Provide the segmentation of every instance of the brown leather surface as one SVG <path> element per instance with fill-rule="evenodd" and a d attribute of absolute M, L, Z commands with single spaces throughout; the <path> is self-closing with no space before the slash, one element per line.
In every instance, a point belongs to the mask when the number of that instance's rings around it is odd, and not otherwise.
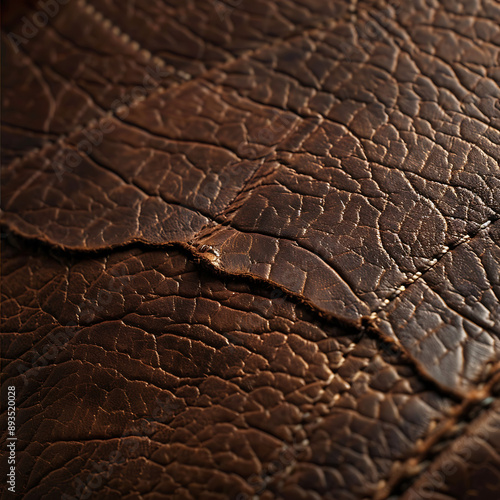
<path fill-rule="evenodd" d="M 128 441 L 140 443 L 126 467 L 139 467 L 141 477 L 158 476 L 150 489 L 164 493 L 199 497 L 209 476 L 220 498 L 267 491 L 279 496 L 317 493 L 329 498 L 352 498 L 373 493 L 396 460 L 413 451 L 416 441 L 425 435 L 429 422 L 440 421 L 453 403 L 427 387 L 409 365 L 382 343 L 355 330 L 335 327 L 315 319 L 314 314 L 287 300 L 272 298 L 274 291 L 237 282 L 225 282 L 200 269 L 179 252 L 125 250 L 97 259 L 74 260 L 10 247 L 5 252 L 3 293 L 11 299 L 4 303 L 4 350 L 8 362 L 4 373 L 21 387 L 18 420 L 25 423 L 20 427 L 18 448 L 34 468 L 19 481 L 26 485 L 27 499 L 67 492 L 76 476 L 84 480 L 93 470 L 94 457 L 105 460 L 114 447 L 127 449 Z M 126 470 L 119 468 L 112 473 L 123 480 L 105 488 L 99 495 L 124 494 L 129 487 Z M 17 378 L 19 365 L 29 367 L 33 363 L 31 351 L 46 352 L 47 356 Z M 61 347 L 52 345 L 56 337 L 61 339 Z M 64 327 L 76 321 L 79 327 Z"/>
<path fill-rule="evenodd" d="M 462 498 L 496 499 L 500 490 L 498 471 L 498 455 L 500 451 L 500 418 L 498 401 L 494 406 L 469 426 L 465 434 L 451 446 L 449 452 L 438 458 L 406 494 L 400 497 L 404 500 L 419 500 L 423 498 L 433 498 L 443 500 Z"/>
<path fill-rule="evenodd" d="M 434 3 L 283 1 L 268 2 L 76 1 L 57 6 L 57 13 L 26 42 L 10 43 L 41 10 L 32 0 L 3 5 L 2 154 L 2 222 L 6 239 L 2 251 L 2 351 L 4 384 L 18 384 L 18 481 L 26 498 L 74 497 L 98 464 L 106 464 L 87 493 L 99 498 L 374 498 L 497 498 L 500 474 L 496 430 L 476 437 L 487 421 L 495 428 L 500 332 L 500 6 L 491 0 Z M 109 465 L 113 450 L 124 460 Z M 471 464 L 460 458 L 470 447 Z"/>

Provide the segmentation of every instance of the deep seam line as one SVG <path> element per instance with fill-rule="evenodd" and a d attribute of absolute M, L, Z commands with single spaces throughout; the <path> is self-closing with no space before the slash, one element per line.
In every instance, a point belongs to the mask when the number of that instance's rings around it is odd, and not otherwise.
<path fill-rule="evenodd" d="M 430 469 L 437 459 L 452 447 L 454 443 L 466 435 L 467 426 L 459 427 L 462 423 L 467 422 L 472 415 L 470 422 L 476 421 L 484 411 L 489 411 L 493 405 L 484 406 L 483 402 L 491 398 L 497 399 L 496 385 L 500 380 L 500 371 L 496 370 L 482 383 L 478 386 L 475 397 L 464 398 L 454 409 L 450 415 L 435 423 L 441 426 L 442 431 L 432 434 L 433 429 L 421 442 L 429 445 L 421 452 L 409 457 L 405 461 L 400 463 L 409 464 L 417 458 L 421 459 L 415 466 L 413 473 L 406 475 L 396 471 L 395 480 L 391 482 L 389 476 L 373 494 L 372 500 L 385 500 L 393 495 L 404 482 L 409 480 L 411 483 L 405 492 L 410 490 L 421 475 Z M 418 469 L 418 463 L 425 463 L 426 458 L 432 458 L 423 470 Z M 445 448 L 435 453 L 436 448 L 441 444 L 448 441 Z M 447 424 L 452 424 L 451 428 L 457 427 L 459 431 L 453 434 Z M 479 410 L 478 415 L 472 416 L 475 410 Z"/>
<path fill-rule="evenodd" d="M 499 216 L 494 216 L 483 223 L 474 231 L 472 233 L 464 235 L 451 245 L 444 245 L 441 252 L 434 257 L 429 263 L 427 267 L 420 271 L 415 272 L 409 279 L 396 288 L 396 289 L 389 297 L 385 298 L 381 305 L 379 306 L 370 314 L 369 319 L 373 320 L 377 319 L 379 313 L 385 310 L 390 303 L 394 300 L 411 285 L 420 279 L 423 275 L 425 273 L 432 269 L 441 259 L 451 251 L 455 249 L 459 246 L 477 236 L 479 232 L 485 229 L 500 218 Z"/>

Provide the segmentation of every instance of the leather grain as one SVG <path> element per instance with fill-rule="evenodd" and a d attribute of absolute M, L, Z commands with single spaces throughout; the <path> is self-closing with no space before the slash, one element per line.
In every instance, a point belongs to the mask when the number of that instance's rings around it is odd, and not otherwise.
<path fill-rule="evenodd" d="M 175 251 L 119 251 L 108 257 L 75 261 L 8 248 L 5 257 L 10 266 L 4 269 L 4 293 L 11 298 L 5 302 L 4 344 L 7 361 L 6 374 L 21 384 L 18 418 L 22 424 L 19 447 L 27 462 L 40 456 L 24 479 L 28 499 L 66 492 L 75 476 L 84 480 L 93 470 L 93 460 L 106 460 L 113 447 L 131 447 L 137 440 L 138 448 L 124 467 L 140 467 L 140 477 L 157 477 L 150 490 L 195 499 L 212 486 L 220 498 L 257 493 L 296 495 L 354 498 L 372 493 L 390 470 L 394 461 L 412 450 L 432 421 L 439 421 L 454 403 L 430 390 L 401 358 L 375 339 L 316 320 L 303 306 L 272 298 L 272 289 L 219 280 Z M 115 481 L 117 487 L 107 486 L 100 495 L 125 494 L 130 483 Z M 31 360 L 31 349 L 46 353 L 44 359 Z M 19 362 L 28 367 L 34 362 L 36 366 L 18 376 Z M 125 479 L 127 470 L 117 467 L 112 474 Z M 84 425 L 74 425 L 79 414 Z M 74 321 L 79 327 L 64 327 Z M 61 347 L 51 345 L 60 338 Z M 49 458 L 58 455 L 56 464 Z"/>
<path fill-rule="evenodd" d="M 500 491 L 500 485 L 498 481 L 498 459 L 500 431 L 500 423 L 497 403 L 494 407 L 489 410 L 476 422 L 472 424 L 465 435 L 451 446 L 450 453 L 438 459 L 402 498 L 406 500 L 425 498 L 447 499 L 460 498 L 466 491 L 470 497 L 482 497 L 486 489 L 495 492 Z"/>
<path fill-rule="evenodd" d="M 2 351 L 4 383 L 18 386 L 19 483 L 26 498 L 196 498 L 273 499 L 499 498 L 500 478 L 496 399 L 500 346 L 500 5 L 492 0 L 434 3 L 283 1 L 266 2 L 68 1 L 26 42 L 10 43 L 41 7 L 32 0 L 3 7 L 2 178 L 2 224 L 9 236 L 2 249 Z"/>

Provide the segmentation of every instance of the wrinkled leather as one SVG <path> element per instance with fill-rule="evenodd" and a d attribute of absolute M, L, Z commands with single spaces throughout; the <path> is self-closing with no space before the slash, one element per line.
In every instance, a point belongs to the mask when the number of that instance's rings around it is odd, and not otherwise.
<path fill-rule="evenodd" d="M 93 493 L 105 497 L 172 495 L 176 498 L 391 498 L 467 498 L 474 490 L 482 498 L 497 498 L 500 464 L 496 447 L 496 432 L 475 439 L 484 420 L 496 422 L 495 405 L 481 403 L 495 397 L 500 343 L 500 112 L 499 103 L 500 9 L 496 2 L 391 3 L 303 2 L 137 2 L 126 7 L 116 1 L 69 2 L 17 55 L 7 36 L 21 29 L 20 15 L 4 15 L 4 63 L 10 70 L 3 81 L 2 222 L 11 239 L 4 246 L 2 295 L 4 379 L 22 383 L 19 405 L 21 472 L 27 498 L 59 498 L 62 493 L 73 495 L 79 478 L 84 484 L 96 461 L 105 463 L 113 449 L 127 458 L 112 470 Z M 33 359 L 61 333 L 69 337 L 45 364 Z M 463 462 L 460 453 L 472 445 L 473 466 Z M 29 18 L 38 8 L 28 1 L 24 12 Z M 465 482 L 456 488 L 456 469 Z"/>

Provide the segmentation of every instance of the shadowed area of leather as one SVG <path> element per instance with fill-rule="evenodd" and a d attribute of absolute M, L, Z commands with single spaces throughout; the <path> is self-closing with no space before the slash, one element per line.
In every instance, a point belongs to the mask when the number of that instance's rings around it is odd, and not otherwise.
<path fill-rule="evenodd" d="M 110 248 L 139 241 L 154 244 L 181 243 L 195 251 L 204 246 L 212 249 L 211 265 L 227 274 L 253 276 L 284 289 L 329 316 L 359 326 L 364 318 L 379 314 L 389 321 L 393 334 L 425 374 L 456 393 L 464 393 L 479 379 L 483 365 L 498 355 L 497 332 L 491 320 L 474 326 L 457 320 L 446 331 L 446 369 L 437 362 L 433 345 L 443 343 L 435 331 L 425 341 L 384 313 L 388 305 L 425 286 L 420 277 L 445 257 L 449 260 L 467 238 L 482 239 L 485 225 L 498 219 L 500 181 L 498 120 L 498 11 L 492 2 L 483 2 L 460 14 L 452 5 L 375 7 L 362 3 L 351 20 L 342 14 L 283 40 L 272 38 L 216 63 L 213 51 L 203 52 L 208 69 L 193 81 L 158 89 L 139 102 L 66 137 L 4 168 L 4 221 L 14 232 L 68 249 L 87 250 Z M 443 309 L 440 296 L 435 298 L 437 320 L 446 323 L 454 314 L 449 302 Z M 106 14 L 125 26 L 130 13 L 119 13 L 109 1 Z M 423 332 L 433 328 L 435 321 L 426 313 L 416 320 Z M 486 300 L 484 313 L 495 318 L 500 308 L 497 300 Z M 101 27 L 102 17 L 85 8 L 93 23 Z M 491 275 L 486 284 L 496 295 L 497 279 Z M 58 41 L 53 34 L 38 57 Z M 84 68 L 94 64 L 76 53 Z M 140 22 L 152 22 L 146 8 Z M 499 266 L 496 249 L 489 256 Z"/>
<path fill-rule="evenodd" d="M 438 500 L 450 500 L 458 498 L 479 498 L 487 500 L 497 500 L 500 489 L 500 408 L 497 402 L 470 426 L 464 436 L 453 444 L 447 453 L 443 453 L 406 493 L 401 496 L 402 500 L 419 500 L 423 498 L 430 498 Z"/>

